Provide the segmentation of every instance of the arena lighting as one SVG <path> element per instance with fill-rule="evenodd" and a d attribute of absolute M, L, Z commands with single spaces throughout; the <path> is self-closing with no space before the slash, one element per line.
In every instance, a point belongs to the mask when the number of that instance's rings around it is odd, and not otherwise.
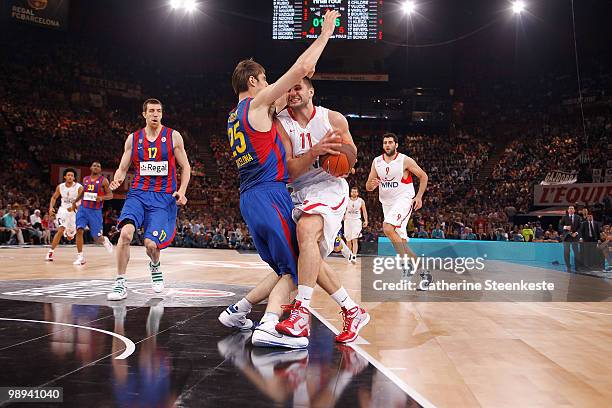
<path fill-rule="evenodd" d="M 519 0 L 512 2 L 512 9 L 515 14 L 518 14 L 525 10 L 525 4 L 523 1 Z"/>
<path fill-rule="evenodd" d="M 411 14 L 415 11 L 416 7 L 415 3 L 413 1 L 409 0 L 408 0 L 404 2 L 402 6 L 403 11 L 407 14 Z"/>
<path fill-rule="evenodd" d="M 195 11 L 197 8 L 197 4 L 196 0 L 171 0 L 170 3 L 171 8 L 175 10 L 178 9 L 182 9 L 190 13 Z"/>
<path fill-rule="evenodd" d="M 197 4 L 195 0 L 185 0 L 184 3 L 184 9 L 185 7 L 186 11 L 191 12 L 195 11 L 197 7 Z"/>

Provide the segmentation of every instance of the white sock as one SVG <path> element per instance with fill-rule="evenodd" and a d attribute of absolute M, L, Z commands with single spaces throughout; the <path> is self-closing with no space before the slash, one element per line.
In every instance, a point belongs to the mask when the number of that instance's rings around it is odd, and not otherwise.
<path fill-rule="evenodd" d="M 78 252 L 77 255 L 78 257 L 82 257 L 83 255 L 83 253 L 82 252 Z"/>
<path fill-rule="evenodd" d="M 351 259 L 349 258 L 353 255 L 352 253 L 348 247 L 344 242 L 342 239 L 340 242 L 340 247 L 342 255 L 347 259 Z"/>
<path fill-rule="evenodd" d="M 240 301 L 235 304 L 235 306 L 239 312 L 250 312 L 253 305 L 245 298 L 242 298 Z"/>
<path fill-rule="evenodd" d="M 298 285 L 298 292 L 296 297 L 296 301 L 300 301 L 301 305 L 304 307 L 308 307 L 310 303 L 313 293 L 314 288 L 304 285 Z"/>
<path fill-rule="evenodd" d="M 275 313 L 271 312 L 266 312 L 262 318 L 260 322 L 262 324 L 266 322 L 271 321 L 277 323 L 279 322 L 279 315 Z"/>
<path fill-rule="evenodd" d="M 336 302 L 339 306 L 346 308 L 346 310 L 350 310 L 357 305 L 350 297 L 344 287 L 341 287 L 338 291 L 332 294 L 331 296 Z"/>
<path fill-rule="evenodd" d="M 122 281 L 124 284 L 126 281 L 126 280 L 124 276 L 122 275 L 118 275 L 116 278 L 116 282 Z"/>

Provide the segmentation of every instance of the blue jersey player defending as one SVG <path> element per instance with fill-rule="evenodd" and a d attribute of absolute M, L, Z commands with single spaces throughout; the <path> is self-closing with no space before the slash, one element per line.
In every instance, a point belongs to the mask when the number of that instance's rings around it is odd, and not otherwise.
<path fill-rule="evenodd" d="M 267 311 L 253 334 L 252 343 L 256 346 L 278 346 L 292 348 L 302 348 L 308 345 L 308 338 L 287 336 L 277 332 L 275 327 L 279 320 L 283 303 L 288 303 L 290 292 L 296 288 L 298 247 L 292 215 L 293 204 L 286 187 L 289 180 L 285 150 L 273 118 L 275 101 L 286 99 L 286 92 L 303 77 L 313 75 L 316 64 L 334 30 L 336 18 L 340 15 L 335 11 L 328 11 L 325 15 L 321 34 L 277 82 L 267 85 L 264 67 L 252 60 L 244 60 L 237 65 L 232 76 L 232 84 L 239 101 L 237 107 L 230 113 L 227 124 L 230 147 L 240 176 L 240 210 L 252 234 L 255 245 L 261 257 L 274 270 L 243 299 L 227 308 L 219 317 L 220 322 L 229 327 L 251 328 L 253 324 L 246 316 L 254 305 L 268 297 Z"/>
<path fill-rule="evenodd" d="M 135 175 L 119 218 L 121 232 L 117 245 L 117 269 L 118 275 L 112 292 L 107 295 L 107 300 L 121 300 L 127 298 L 127 293 L 125 275 L 129 258 L 130 244 L 136 229 L 143 227 L 146 252 L 150 259 L 149 268 L 151 274 L 152 288 L 155 293 L 161 293 L 164 287 L 163 276 L 160 270 L 160 250 L 166 248 L 173 241 L 176 229 L 177 205 L 184 205 L 187 201 L 185 194 L 190 178 L 191 170 L 180 133 L 161 124 L 162 114 L 162 103 L 156 99 L 149 99 L 144 102 L 142 114 L 146 122 L 146 127 L 131 134 L 127 137 L 124 147 L 124 152 L 119 166 L 110 185 L 111 190 L 116 190 L 123 182 L 131 163 L 134 167 Z M 181 187 L 177 189 L 176 170 L 177 163 L 181 169 Z"/>

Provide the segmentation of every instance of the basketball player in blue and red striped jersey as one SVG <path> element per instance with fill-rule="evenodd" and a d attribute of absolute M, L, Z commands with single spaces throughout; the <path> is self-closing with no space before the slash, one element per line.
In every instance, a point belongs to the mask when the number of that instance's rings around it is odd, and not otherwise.
<path fill-rule="evenodd" d="M 226 309 L 219 317 L 220 322 L 229 327 L 251 328 L 253 323 L 244 316 L 250 312 L 252 305 L 268 298 L 267 311 L 253 334 L 252 343 L 256 346 L 277 346 L 293 348 L 302 348 L 308 345 L 308 338 L 287 336 L 277 332 L 275 327 L 279 320 L 283 303 L 287 303 L 291 290 L 296 287 L 298 249 L 294 223 L 291 216 L 293 204 L 286 187 L 289 178 L 284 145 L 277 131 L 274 119 L 276 101 L 286 99 L 286 92 L 303 77 L 313 75 L 316 64 L 333 32 L 339 12 L 329 10 L 325 15 L 321 34 L 297 60 L 291 68 L 273 84 L 267 84 L 264 67 L 252 60 L 242 60 L 232 74 L 232 86 L 238 97 L 238 105 L 230 114 L 227 122 L 228 136 L 233 158 L 237 166 L 240 179 L 240 210 L 252 234 L 255 245 L 262 259 L 274 270 L 242 300 Z"/>
<path fill-rule="evenodd" d="M 109 182 L 101 173 L 102 168 L 100 162 L 93 162 L 90 168 L 91 174 L 83 178 L 83 183 L 76 200 L 72 205 L 72 211 L 76 211 L 76 223 L 77 233 L 76 237 L 77 251 L 77 260 L 72 264 L 77 265 L 82 265 L 86 263 L 83 253 L 83 240 L 84 228 L 88 226 L 92 238 L 95 242 L 104 246 L 109 254 L 113 252 L 113 246 L 107 237 L 103 236 L 103 217 L 102 213 L 103 201 L 113 199 L 113 194 L 110 189 Z M 77 204 L 81 202 L 80 207 L 77 212 Z"/>
<path fill-rule="evenodd" d="M 160 270 L 160 250 L 169 246 L 174 238 L 176 230 L 177 205 L 185 205 L 187 201 L 185 194 L 189 183 L 191 170 L 185 150 L 183 139 L 179 132 L 162 125 L 162 103 L 156 99 L 147 99 L 143 105 L 143 116 L 146 122 L 146 127 L 131 134 L 127 137 L 121 162 L 110 185 L 111 190 L 117 189 L 124 181 L 131 162 L 135 169 L 135 175 L 119 218 L 120 236 L 117 245 L 117 269 L 118 275 L 112 292 L 107 295 L 108 300 L 121 300 L 127 297 L 125 274 L 129 258 L 130 246 L 135 230 L 143 227 L 146 252 L 150 259 L 149 266 L 153 291 L 160 294 L 164 287 L 163 276 Z M 177 163 L 181 168 L 181 187 L 177 189 L 176 168 Z"/>

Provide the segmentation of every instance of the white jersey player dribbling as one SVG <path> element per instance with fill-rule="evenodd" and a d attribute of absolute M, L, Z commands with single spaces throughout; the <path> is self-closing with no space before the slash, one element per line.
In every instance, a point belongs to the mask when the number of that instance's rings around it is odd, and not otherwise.
<path fill-rule="evenodd" d="M 412 176 L 409 172 L 407 177 L 404 177 L 404 162 L 407 156 L 396 151 L 395 157 L 389 162 L 385 161 L 383 154 L 374 159 L 374 167 L 380 182 L 378 186 L 379 190 L 379 199 L 383 207 L 384 222 L 394 226 L 401 239 L 408 240 L 407 231 L 407 226 L 409 218 L 412 212 L 413 199 L 416 195 L 412 181 Z"/>
<path fill-rule="evenodd" d="M 299 177 L 291 183 L 293 190 L 292 197 L 295 207 L 293 214 L 294 221 L 297 222 L 303 213 L 321 215 L 324 220 L 324 236 L 319 246 L 322 258 L 326 257 L 333 251 L 335 238 L 341 226 L 348 202 L 349 189 L 345 179 L 333 176 L 319 167 L 317 161 L 308 172 Z M 299 157 L 306 153 L 314 145 L 320 142 L 328 131 L 332 129 L 328 116 L 329 110 L 323 107 L 317 106 L 314 110 L 313 115 L 304 129 L 299 123 L 291 117 L 289 110 L 282 111 L 277 117 L 291 140 L 294 157 Z"/>
<path fill-rule="evenodd" d="M 280 333 L 296 337 L 307 337 L 310 333 L 310 313 L 308 309 L 317 282 L 341 308 L 343 319 L 343 331 L 336 336 L 336 342 L 346 343 L 356 340 L 359 332 L 370 320 L 369 314 L 351 299 L 336 273 L 324 260 L 333 251 L 335 238 L 341 226 L 348 202 L 348 184 L 344 178 L 332 176 L 319 167 L 319 157 L 328 154 L 339 154 L 338 149 L 343 141 L 357 154 L 346 118 L 338 112 L 313 105 L 314 88 L 310 79 L 306 77 L 289 89 L 286 101 L 288 110 L 279 112 L 277 130 L 281 136 L 287 155 L 288 172 L 294 180 L 292 197 L 294 204 L 293 217 L 296 222 L 296 232 L 300 254 L 298 260 L 298 290 L 288 318 L 278 323 L 275 328 Z"/>

